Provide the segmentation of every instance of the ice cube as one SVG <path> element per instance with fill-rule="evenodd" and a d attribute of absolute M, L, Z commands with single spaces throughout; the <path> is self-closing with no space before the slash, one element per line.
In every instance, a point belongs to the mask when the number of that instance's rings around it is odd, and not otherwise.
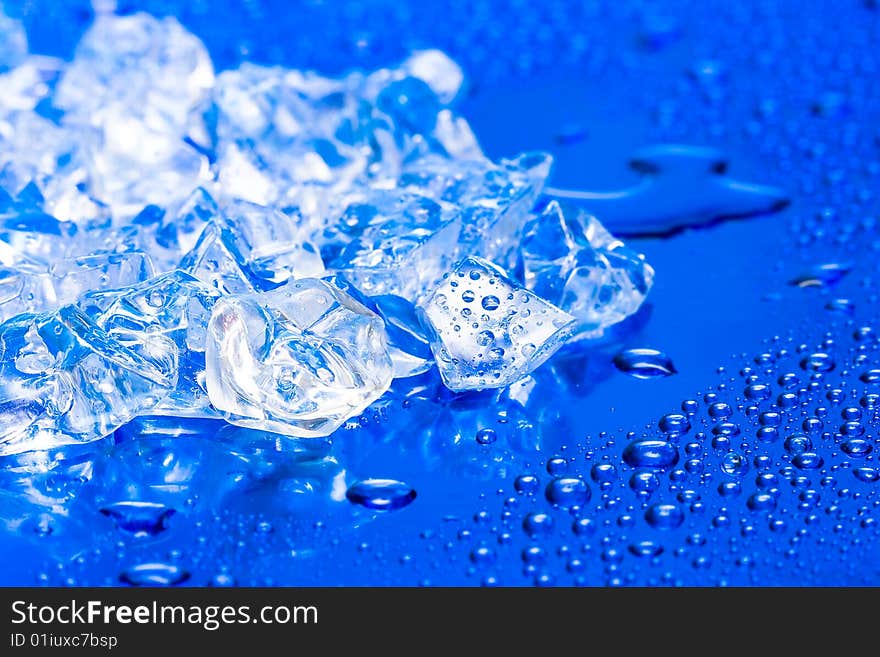
<path fill-rule="evenodd" d="M 627 247 L 607 231 L 596 218 L 581 211 L 569 219 L 556 201 L 551 201 L 541 214 L 529 221 L 525 228 L 519 251 L 519 265 L 526 287 L 576 317 L 580 323 L 579 332 L 584 336 L 593 335 L 635 313 L 644 301 L 653 283 L 654 271 L 642 255 Z"/>
<path fill-rule="evenodd" d="M 2 5 L 0 5 L 0 72 L 19 65 L 27 55 L 28 49 L 27 35 L 21 22 L 6 15 L 3 11 Z"/>
<path fill-rule="evenodd" d="M 142 412 L 155 406 L 175 386 L 177 377 L 176 349 L 171 341 L 158 335 L 150 339 L 150 348 L 141 355 L 121 345 L 74 306 L 66 306 L 52 313 L 19 315 L 0 325 L 0 455 L 10 454 L 78 442 L 89 442 L 107 435 Z"/>
<path fill-rule="evenodd" d="M 206 356 L 207 364 L 207 387 L 211 402 L 233 424 L 295 436 L 316 437 L 329 435 L 347 419 L 359 413 L 386 391 L 392 379 L 392 364 L 388 352 L 382 319 L 330 283 L 315 279 L 300 279 L 269 292 L 225 297 L 216 302 L 208 328 Z"/>
<path fill-rule="evenodd" d="M 65 111 L 62 122 L 76 132 L 82 164 L 88 173 L 87 185 L 92 195 L 111 206 L 118 217 L 131 217 L 148 203 L 168 204 L 182 199 L 195 187 L 210 179 L 207 158 L 183 140 L 204 143 L 208 140 L 202 117 L 214 79 L 212 64 L 204 45 L 173 18 L 156 19 L 142 12 L 126 16 L 99 15 L 79 44 L 73 60 L 59 81 L 54 96 L 54 104 Z"/>
<path fill-rule="evenodd" d="M 516 250 L 523 226 L 542 189 L 551 167 L 552 158 L 544 153 L 525 153 L 512 160 L 502 160 L 497 164 L 485 159 L 476 160 L 452 161 L 436 156 L 423 158 L 404 169 L 399 182 L 400 188 L 453 204 L 461 208 L 461 247 L 464 253 L 476 255 L 508 267 L 515 263 Z"/>
<path fill-rule="evenodd" d="M 56 309 L 64 305 L 73 303 L 79 297 L 87 292 L 135 284 L 152 276 L 154 272 L 149 256 L 142 252 L 100 253 L 55 261 L 50 264 L 19 258 L 10 266 L 0 270 L 0 291 L 0 318 L 5 319 L 23 312 L 42 312 Z"/>
<path fill-rule="evenodd" d="M 239 200 L 230 202 L 205 227 L 194 247 L 181 261 L 181 268 L 225 294 L 234 294 L 273 289 L 292 279 L 324 275 L 323 263 L 317 249 L 306 237 L 298 218 L 288 216 L 274 209 Z"/>
<path fill-rule="evenodd" d="M 358 302 L 374 312 L 384 321 L 389 354 L 393 365 L 393 379 L 405 378 L 424 373 L 433 367 L 434 361 L 425 332 L 418 318 L 415 306 L 407 300 L 397 295 L 388 294 L 371 297 L 364 294 L 353 285 L 344 275 L 334 274 L 324 279 L 348 294 Z"/>
<path fill-rule="evenodd" d="M 344 227 L 360 225 L 362 232 L 343 248 L 338 257 L 331 263 L 331 267 L 343 273 L 357 287 L 367 295 L 395 294 L 413 302 L 429 293 L 455 260 L 461 227 L 453 207 L 421 196 L 390 191 L 376 190 L 362 202 L 355 203 L 347 208 L 339 224 Z"/>
<path fill-rule="evenodd" d="M 577 322 L 573 317 L 514 282 L 497 266 L 481 258 L 470 256 L 461 261 L 445 279 L 426 303 L 419 308 L 429 335 L 432 350 L 445 385 L 453 391 L 477 390 L 504 387 L 526 376 L 550 357 L 569 337 Z"/>
<path fill-rule="evenodd" d="M 179 372 L 176 387 L 150 412 L 155 415 L 173 415 L 191 417 L 213 417 L 217 415 L 208 402 L 205 379 L 205 347 L 207 326 L 213 306 L 219 296 L 217 291 L 181 270 L 175 270 L 130 287 L 87 295 L 79 304 L 95 317 L 95 323 L 117 341 L 138 354 L 145 348 L 144 337 L 164 336 L 172 341 L 177 348 Z"/>

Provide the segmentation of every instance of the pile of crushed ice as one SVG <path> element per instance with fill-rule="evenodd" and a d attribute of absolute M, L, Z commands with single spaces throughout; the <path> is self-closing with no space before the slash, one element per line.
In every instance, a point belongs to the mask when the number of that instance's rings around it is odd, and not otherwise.
<path fill-rule="evenodd" d="M 570 340 L 595 334 L 637 310 L 651 286 L 653 270 L 590 216 L 565 214 L 555 202 L 534 211 L 552 160 L 534 152 L 494 163 L 484 156 L 467 122 L 449 109 L 464 83 L 460 68 L 440 51 L 418 51 L 396 68 L 330 79 L 311 72 L 246 64 L 217 74 L 203 44 L 171 17 L 99 15 L 69 62 L 29 54 L 22 25 L 0 13 L 0 321 L 0 455 L 101 438 L 140 414 L 223 418 L 235 424 L 297 436 L 326 436 L 381 396 L 394 378 L 413 376 L 436 366 L 446 386 L 455 391 L 504 387 L 524 377 Z"/>

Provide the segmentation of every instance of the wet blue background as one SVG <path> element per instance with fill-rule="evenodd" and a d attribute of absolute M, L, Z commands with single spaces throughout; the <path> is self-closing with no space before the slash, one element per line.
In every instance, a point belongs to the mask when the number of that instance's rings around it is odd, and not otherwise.
<path fill-rule="evenodd" d="M 175 15 L 206 42 L 219 68 L 246 59 L 329 72 L 392 64 L 413 47 L 441 47 L 464 67 L 470 85 L 459 107 L 491 157 L 544 148 L 556 155 L 553 186 L 597 190 L 626 188 L 640 179 L 626 162 L 639 146 L 672 142 L 718 148 L 727 156 L 731 177 L 783 188 L 792 204 L 779 212 L 657 238 L 631 239 L 656 269 L 656 283 L 645 309 L 601 343 L 568 349 L 539 371 L 529 394 L 452 396 L 439 390 L 436 378 L 401 382 L 365 416 L 325 441 L 299 442 L 206 422 L 173 427 L 137 422 L 99 444 L 7 459 L 0 466 L 0 582 L 7 584 L 116 584 L 129 569 L 156 562 L 186 584 L 381 585 L 677 584 L 854 585 L 880 583 L 877 525 L 880 483 L 872 483 L 876 443 L 877 341 L 868 329 L 877 321 L 878 181 L 880 177 L 880 9 L 870 0 L 750 2 L 272 2 L 121 2 L 122 9 Z M 7 1 L 7 12 L 25 17 L 34 51 L 68 55 L 90 17 L 87 2 Z M 378 514 L 344 499 L 344 485 L 369 476 L 407 481 L 419 495 L 406 509 Z M 653 493 L 634 492 L 623 449 L 637 439 L 669 439 L 679 462 L 657 471 Z M 656 380 L 638 380 L 615 370 L 610 358 L 623 347 L 657 347 L 672 357 L 679 374 Z M 591 500 L 575 509 L 555 507 L 544 497 L 544 486 L 562 475 L 582 478 L 591 488 Z M 109 505 L 130 499 L 164 504 L 165 520 L 115 522 Z M 827 263 L 846 266 L 841 281 L 798 287 L 789 281 Z M 664 434 L 657 421 L 667 413 L 680 413 L 683 400 L 697 401 L 684 435 Z M 708 192 L 704 177 L 668 188 L 684 211 Z M 823 465 L 798 458 L 792 434 L 806 434 Z M 535 493 L 518 493 L 513 482 L 521 474 L 535 474 L 541 483 Z M 768 399 L 749 399 L 743 392 L 752 382 L 769 385 Z M 473 437 L 482 427 L 496 430 L 498 441 L 480 446 Z M 815 372 L 816 353 L 827 354 L 834 368 Z M 732 452 L 748 465 L 729 474 Z"/>

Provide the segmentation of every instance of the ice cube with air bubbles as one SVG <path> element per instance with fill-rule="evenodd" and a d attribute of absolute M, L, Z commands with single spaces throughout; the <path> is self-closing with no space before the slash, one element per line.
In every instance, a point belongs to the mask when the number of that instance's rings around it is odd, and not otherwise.
<path fill-rule="evenodd" d="M 478 255 L 506 267 L 513 265 L 523 226 L 540 194 L 552 164 L 552 158 L 544 153 L 525 153 L 513 159 L 503 159 L 497 164 L 485 159 L 449 160 L 435 156 L 430 156 L 417 161 L 404 169 L 399 181 L 400 188 L 458 206 L 462 225 L 460 242 L 463 253 Z"/>
<path fill-rule="evenodd" d="M 581 211 L 568 217 L 556 201 L 551 201 L 542 212 L 527 222 L 518 251 L 518 269 L 526 287 L 578 318 L 580 335 L 594 335 L 636 312 L 643 303 L 653 284 L 654 271 L 642 255 L 625 246 L 623 242 L 613 237 L 596 218 Z"/>
<path fill-rule="evenodd" d="M 343 274 L 367 295 L 394 294 L 414 302 L 431 291 L 456 258 L 461 227 L 455 209 L 450 205 L 421 196 L 381 190 L 370 194 L 364 201 L 350 205 L 342 216 L 342 226 L 351 226 L 359 222 L 363 227 L 358 235 L 342 249 L 330 266 Z"/>
<path fill-rule="evenodd" d="M 66 306 L 52 313 L 18 315 L 0 325 L 0 456 L 20 452 L 100 439 L 140 414 L 154 408 L 177 383 L 177 351 L 172 341 L 162 336 L 144 336 L 145 345 L 139 353 L 121 344 L 74 306 Z"/>
<path fill-rule="evenodd" d="M 268 292 L 230 296 L 219 299 L 215 305 L 209 322 L 206 348 L 207 388 L 211 403 L 232 424 L 294 436 L 317 437 L 329 435 L 349 418 L 361 412 L 387 390 L 392 378 L 392 364 L 388 351 L 382 320 L 374 313 L 328 282 L 316 279 L 300 279 Z"/>
<path fill-rule="evenodd" d="M 550 357 L 570 336 L 576 325 L 575 318 L 516 283 L 494 264 L 483 259 L 471 256 L 462 260 L 420 308 L 438 368 L 445 385 L 453 391 L 479 390 L 507 386 L 526 376 Z"/>

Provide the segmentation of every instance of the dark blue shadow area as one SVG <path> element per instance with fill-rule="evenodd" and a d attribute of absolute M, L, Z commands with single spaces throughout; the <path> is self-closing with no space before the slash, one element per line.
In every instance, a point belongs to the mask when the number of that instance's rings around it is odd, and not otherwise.
<path fill-rule="evenodd" d="M 444 390 L 435 373 L 395 382 L 387 396 L 325 441 L 294 440 L 211 422 L 140 419 L 100 443 L 0 461 L 0 580 L 3 584 L 380 585 L 877 585 L 880 581 L 880 467 L 877 456 L 880 403 L 880 343 L 877 339 L 880 160 L 880 10 L 868 2 L 510 2 L 120 2 L 120 10 L 172 14 L 203 39 L 220 67 L 249 59 L 329 72 L 391 64 L 413 48 L 441 47 L 462 65 L 470 82 L 459 107 L 490 157 L 543 148 L 556 157 L 550 184 L 625 234 L 657 271 L 648 305 L 601 341 L 567 347 L 526 380 L 502 392 L 456 395 Z M 90 17 L 88 2 L 7 1 L 8 13 L 24 17 L 34 50 L 68 56 Z M 346 488 L 365 478 L 404 481 L 417 495 L 386 512 L 347 500 Z M 676 374 L 640 380 L 613 365 L 614 355 L 627 348 L 654 348 L 669 355 Z M 691 169 L 656 146 L 688 145 Z M 817 266 L 846 264 L 833 275 Z"/>

